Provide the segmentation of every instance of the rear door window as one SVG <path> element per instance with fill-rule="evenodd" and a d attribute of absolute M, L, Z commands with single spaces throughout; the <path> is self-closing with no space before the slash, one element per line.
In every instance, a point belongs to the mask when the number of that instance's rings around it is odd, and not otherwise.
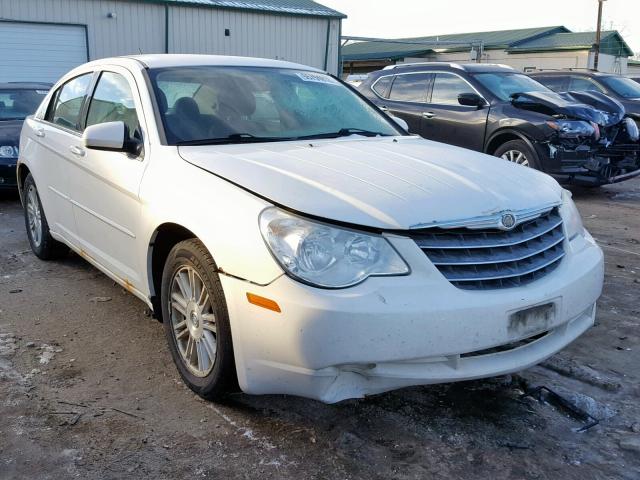
<path fill-rule="evenodd" d="M 54 96 L 47 115 L 46 120 L 57 125 L 72 130 L 81 131 L 81 127 L 80 123 L 82 108 L 89 93 L 89 89 L 92 81 L 93 73 L 89 73 L 84 75 L 77 77 L 67 82 L 60 87 Z"/>
<path fill-rule="evenodd" d="M 476 93 L 470 85 L 463 79 L 456 75 L 448 73 L 436 73 L 430 101 L 431 104 L 448 105 L 453 105 L 460 106 L 458 99 L 458 95 L 465 93 Z"/>
<path fill-rule="evenodd" d="M 535 80 L 541 83 L 551 89 L 557 92 L 567 91 L 567 77 L 557 75 L 559 76 L 541 76 L 531 77 Z"/>
<path fill-rule="evenodd" d="M 407 74 L 397 75 L 394 79 L 389 97 L 391 100 L 398 101 L 420 103 L 426 103 L 427 89 L 429 82 L 433 75 L 429 73 L 420 73 L 418 74 Z"/>
<path fill-rule="evenodd" d="M 571 76 L 569 82 L 569 91 L 595 91 L 603 93 L 603 91 L 596 83 L 589 79 L 585 77 L 577 76 Z"/>

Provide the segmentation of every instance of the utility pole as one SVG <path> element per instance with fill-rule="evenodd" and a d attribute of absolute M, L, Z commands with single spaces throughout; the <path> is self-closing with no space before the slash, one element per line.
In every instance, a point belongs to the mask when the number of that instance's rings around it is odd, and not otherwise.
<path fill-rule="evenodd" d="M 598 14 L 597 25 L 595 46 L 594 57 L 594 70 L 598 71 L 599 54 L 600 50 L 601 34 L 601 28 L 603 3 L 607 0 L 598 0 Z"/>

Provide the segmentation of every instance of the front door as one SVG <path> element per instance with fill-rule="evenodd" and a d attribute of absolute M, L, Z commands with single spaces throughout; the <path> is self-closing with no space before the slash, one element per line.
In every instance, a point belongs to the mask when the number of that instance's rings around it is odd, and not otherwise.
<path fill-rule="evenodd" d="M 78 158 L 72 179 L 74 207 L 79 236 L 85 251 L 88 255 L 115 275 L 124 285 L 142 289 L 140 273 L 145 267 L 140 265 L 137 244 L 140 240 L 141 206 L 139 196 L 139 188 L 146 164 L 143 153 L 137 156 L 121 152 L 95 150 L 83 147 L 82 155 Z M 115 66 L 101 72 L 86 112 L 86 127 L 96 124 L 117 121 L 124 122 L 131 137 L 144 138 L 143 131 L 144 120 L 135 79 L 126 69 Z"/>
<path fill-rule="evenodd" d="M 437 141 L 478 151 L 483 151 L 485 131 L 489 107 L 481 108 L 461 105 L 458 100 L 458 95 L 465 93 L 477 93 L 468 82 L 456 74 L 444 72 L 438 72 L 435 76 L 432 87 L 429 102 L 424 109 L 422 117 L 422 131 L 424 137 Z"/>

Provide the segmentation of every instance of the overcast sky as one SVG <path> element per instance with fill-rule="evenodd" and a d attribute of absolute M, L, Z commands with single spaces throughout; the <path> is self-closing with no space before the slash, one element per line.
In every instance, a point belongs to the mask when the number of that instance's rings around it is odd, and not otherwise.
<path fill-rule="evenodd" d="M 392 38 L 522 28 L 559 25 L 563 25 L 573 31 L 595 31 L 597 20 L 597 0 L 320 0 L 316 0 L 349 16 L 343 23 L 343 35 Z M 604 4 L 603 29 L 618 29 L 632 49 L 640 53 L 640 0 L 606 0 Z"/>

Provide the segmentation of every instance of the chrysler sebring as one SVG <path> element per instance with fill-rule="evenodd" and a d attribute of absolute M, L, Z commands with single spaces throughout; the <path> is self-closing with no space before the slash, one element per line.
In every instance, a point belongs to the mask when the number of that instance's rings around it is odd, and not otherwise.
<path fill-rule="evenodd" d="M 74 69 L 57 83 L 22 129 L 17 170 L 28 238 L 35 255 L 45 260 L 64 254 L 70 248 L 149 305 L 163 324 L 171 354 L 185 383 L 202 397 L 214 399 L 237 387 L 251 394 L 292 394 L 333 402 L 408 386 L 502 375 L 534 365 L 571 343 L 592 325 L 603 280 L 603 253 L 583 226 L 570 194 L 548 175 L 490 156 L 408 135 L 398 120 L 386 114 L 340 80 L 315 69 L 287 62 L 248 58 L 184 55 L 150 55 L 99 60 Z"/>

